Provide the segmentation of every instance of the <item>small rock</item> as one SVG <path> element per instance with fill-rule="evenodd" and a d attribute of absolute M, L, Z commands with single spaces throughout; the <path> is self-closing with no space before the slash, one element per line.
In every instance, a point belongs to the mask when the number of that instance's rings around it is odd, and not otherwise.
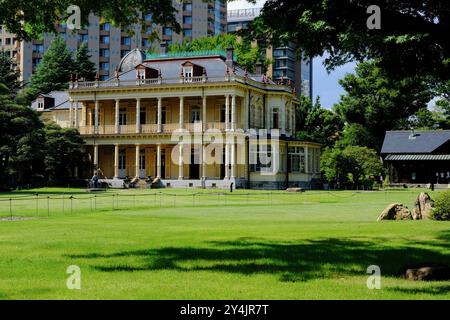
<path fill-rule="evenodd" d="M 286 191 L 289 192 L 303 192 L 305 191 L 301 188 L 287 188 Z"/>
<path fill-rule="evenodd" d="M 417 265 L 403 268 L 406 269 L 404 275 L 406 279 L 416 281 L 441 281 L 450 280 L 450 267 L 446 265 L 440 264 L 426 263 Z"/>
<path fill-rule="evenodd" d="M 411 213 L 407 207 L 400 203 L 393 203 L 389 205 L 389 206 L 385 208 L 378 218 L 377 221 L 386 220 L 411 220 L 412 218 Z"/>

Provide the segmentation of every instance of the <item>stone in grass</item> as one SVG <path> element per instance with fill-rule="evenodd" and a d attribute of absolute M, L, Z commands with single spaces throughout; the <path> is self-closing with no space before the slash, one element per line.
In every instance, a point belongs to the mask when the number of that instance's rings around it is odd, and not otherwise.
<path fill-rule="evenodd" d="M 412 220 L 412 218 L 411 213 L 407 207 L 400 203 L 392 203 L 384 209 L 378 218 L 377 221 L 388 220 Z"/>
<path fill-rule="evenodd" d="M 420 281 L 443 281 L 450 280 L 450 267 L 446 265 L 442 264 L 430 263 L 422 263 L 417 265 L 409 266 L 403 268 L 404 272 L 404 276 L 407 280 Z"/>
<path fill-rule="evenodd" d="M 415 203 L 415 207 L 413 210 L 412 215 L 414 220 L 426 219 L 430 219 L 434 205 L 434 201 L 431 198 L 428 193 L 423 192 L 422 191 L 416 199 Z"/>
<path fill-rule="evenodd" d="M 290 187 L 292 188 L 288 188 L 287 187 L 286 192 L 304 192 L 305 190 L 301 188 L 295 187 Z"/>

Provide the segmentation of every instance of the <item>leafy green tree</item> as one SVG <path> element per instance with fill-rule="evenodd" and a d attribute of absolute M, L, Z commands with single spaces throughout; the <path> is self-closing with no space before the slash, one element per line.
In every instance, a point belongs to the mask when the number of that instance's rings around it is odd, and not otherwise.
<path fill-rule="evenodd" d="M 351 185 L 355 187 L 358 187 L 362 185 L 370 188 L 375 180 L 375 178 L 383 174 L 384 169 L 380 158 L 375 150 L 366 147 L 354 146 L 349 146 L 344 149 L 336 148 L 327 148 L 323 153 L 321 159 L 321 169 L 326 180 L 330 183 L 337 184 L 338 188 L 343 188 L 344 186 Z"/>
<path fill-rule="evenodd" d="M 8 53 L 3 50 L 0 50 L 0 83 L 3 83 L 8 89 L 9 93 L 15 93 L 20 87 L 19 77 L 20 75 L 19 71 L 15 70 L 13 67 L 13 62 Z"/>
<path fill-rule="evenodd" d="M 45 167 L 45 175 L 50 183 L 60 183 L 68 181 L 73 177 L 75 167 L 79 167 L 80 171 L 84 163 L 83 158 L 85 153 L 84 148 L 84 141 L 78 131 L 74 129 L 63 128 L 53 123 L 48 123 L 45 127 L 46 144 L 45 149 L 45 157 L 44 161 Z"/>
<path fill-rule="evenodd" d="M 339 140 L 337 141 L 336 146 L 342 149 L 348 146 L 365 146 L 371 148 L 377 148 L 377 143 L 373 136 L 369 131 L 369 130 L 362 125 L 357 123 L 347 123 L 344 127 L 342 134 Z"/>
<path fill-rule="evenodd" d="M 340 115 L 345 122 L 349 124 L 359 124 L 371 137 L 366 137 L 370 147 L 380 150 L 384 137 L 386 131 L 399 128 L 402 122 L 420 110 L 426 107 L 433 94 L 423 77 L 414 77 L 397 80 L 387 77 L 385 72 L 381 69 L 373 62 L 365 62 L 357 65 L 355 72 L 357 74 L 348 74 L 339 82 L 346 92 L 341 98 L 340 102 L 334 107 L 336 112 Z"/>
<path fill-rule="evenodd" d="M 5 188 L 12 184 L 22 184 L 32 182 L 33 178 L 37 177 L 42 168 L 44 149 L 43 145 L 45 140 L 42 132 L 43 125 L 37 113 L 30 108 L 15 103 L 6 85 L 0 84 L 0 187 Z"/>
<path fill-rule="evenodd" d="M 48 93 L 55 90 L 63 90 L 68 88 L 68 84 L 70 80 L 70 76 L 75 70 L 75 63 L 71 53 L 67 48 L 65 42 L 61 37 L 56 37 L 49 48 L 44 54 L 41 62 L 38 66 L 35 74 L 31 77 L 29 91 L 30 95 L 33 99 L 40 93 Z"/>
<path fill-rule="evenodd" d="M 180 44 L 176 43 L 169 46 L 169 52 L 187 52 L 209 50 L 226 50 L 228 47 L 233 46 L 236 54 L 238 64 L 250 72 L 254 72 L 256 63 L 260 60 L 264 64 L 267 66 L 270 62 L 269 60 L 264 58 L 261 49 L 256 45 L 254 45 L 250 42 L 239 38 L 235 35 L 227 34 L 210 37 L 204 37 L 196 39 L 190 42 L 186 41 Z"/>
<path fill-rule="evenodd" d="M 290 41 L 296 44 L 299 50 L 309 56 L 319 56 L 329 52 L 329 57 L 326 61 L 326 66 L 330 69 L 350 61 L 364 61 L 372 58 L 391 77 L 400 79 L 417 76 L 429 76 L 441 80 L 449 80 L 450 64 L 448 33 L 450 14 L 447 0 L 425 1 L 417 1 L 401 0 L 372 2 L 372 0 L 332 0 L 320 1 L 298 0 L 294 1 L 278 0 L 267 0 L 263 8 L 262 15 L 251 24 L 248 36 L 253 39 L 266 40 L 273 44 Z M 375 4 L 381 9 L 381 27 L 369 29 L 367 22 L 372 13 L 367 13 L 368 7 Z"/>
<path fill-rule="evenodd" d="M 95 63 L 91 61 L 88 46 L 83 43 L 76 52 L 75 57 L 75 68 L 74 73 L 76 73 L 79 79 L 85 79 L 85 81 L 94 81 L 96 73 L 96 68 Z"/>
<path fill-rule="evenodd" d="M 329 147 L 334 146 L 339 137 L 343 127 L 343 123 L 340 117 L 336 113 L 331 110 L 321 108 L 319 97 L 313 105 L 309 97 L 302 96 L 296 111 L 296 134 L 298 139 L 312 141 L 320 143 L 324 147 Z"/>
<path fill-rule="evenodd" d="M 52 1 L 32 0 L 25 1 L 0 1 L 0 25 L 4 25 L 8 30 L 17 35 L 19 39 L 30 40 L 38 38 L 45 32 L 55 33 L 57 25 L 64 22 L 75 12 L 69 10 L 69 13 L 67 13 L 69 7 L 74 5 L 80 7 L 81 21 L 83 27 L 89 24 L 88 18 L 90 13 L 100 16 L 106 21 L 112 22 L 114 25 L 124 27 L 136 24 L 140 24 L 145 25 L 145 13 L 151 14 L 153 23 L 160 25 L 171 25 L 176 32 L 180 32 L 181 28 L 177 21 L 175 16 L 176 10 L 173 6 L 172 0 L 122 0 L 118 1 L 102 0 L 91 1 L 81 0 L 56 0 Z M 152 35 L 156 36 L 156 32 Z"/>

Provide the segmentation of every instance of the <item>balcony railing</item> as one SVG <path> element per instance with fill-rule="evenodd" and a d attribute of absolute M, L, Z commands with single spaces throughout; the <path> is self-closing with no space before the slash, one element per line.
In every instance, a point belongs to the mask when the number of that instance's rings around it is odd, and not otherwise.
<path fill-rule="evenodd" d="M 95 132 L 95 126 L 81 126 L 79 129 L 80 134 L 85 135 L 92 135 L 97 134 L 101 135 L 110 134 L 132 134 L 136 133 L 136 125 L 132 124 L 133 125 L 120 125 L 117 133 L 115 125 L 99 125 L 98 132 Z M 147 134 L 158 133 L 158 124 L 145 124 L 140 126 L 140 133 Z M 180 129 L 179 123 L 170 123 L 166 124 L 161 124 L 162 133 L 172 133 Z M 202 130 L 202 122 L 198 122 L 194 123 L 184 123 L 184 129 L 192 132 L 196 130 Z M 225 124 L 223 123 L 215 122 L 213 123 L 208 123 L 207 129 L 214 129 L 225 130 Z"/>
<path fill-rule="evenodd" d="M 267 82 L 265 83 L 253 80 L 250 77 L 240 76 L 233 73 L 230 73 L 221 77 L 207 77 L 206 75 L 200 76 L 190 77 L 162 78 L 127 80 L 112 79 L 105 81 L 88 81 L 72 82 L 68 85 L 70 90 L 77 90 L 96 89 L 120 87 L 131 87 L 154 86 L 177 84 L 181 83 L 186 84 L 216 83 L 221 82 L 236 82 L 251 85 L 259 88 L 291 92 L 292 88 L 283 84 L 271 84 Z"/>

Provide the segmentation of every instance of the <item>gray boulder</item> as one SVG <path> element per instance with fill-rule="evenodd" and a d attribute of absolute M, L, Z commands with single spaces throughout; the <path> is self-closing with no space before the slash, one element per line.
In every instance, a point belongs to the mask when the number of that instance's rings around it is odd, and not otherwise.
<path fill-rule="evenodd" d="M 430 219 L 432 211 L 434 207 L 434 202 L 431 198 L 428 193 L 423 192 L 419 194 L 419 195 L 416 199 L 412 215 L 414 220 L 426 219 Z"/>
<path fill-rule="evenodd" d="M 412 220 L 412 216 L 411 213 L 407 207 L 400 203 L 392 203 L 384 209 L 378 218 L 377 221 L 388 220 Z"/>

